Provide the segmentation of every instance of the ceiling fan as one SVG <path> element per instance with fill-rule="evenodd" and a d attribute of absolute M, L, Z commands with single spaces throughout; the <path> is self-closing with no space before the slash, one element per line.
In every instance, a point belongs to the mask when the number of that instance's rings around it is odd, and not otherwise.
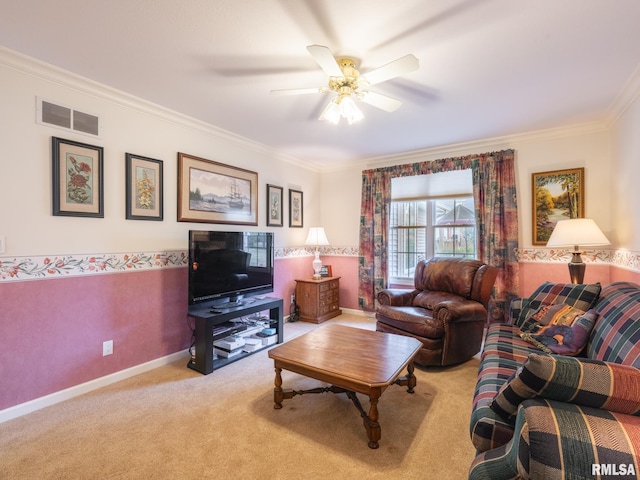
<path fill-rule="evenodd" d="M 335 57 L 327 46 L 311 45 L 306 48 L 319 65 L 329 77 L 327 86 L 311 88 L 272 90 L 271 95 L 292 95 L 334 92 L 338 93 L 329 103 L 320 116 L 320 120 L 326 120 L 335 124 L 339 123 L 340 118 L 346 118 L 350 125 L 364 117 L 354 101 L 353 97 L 363 102 L 388 112 L 396 110 L 403 103 L 398 100 L 369 90 L 367 87 L 386 81 L 413 71 L 419 68 L 419 61 L 415 56 L 408 54 L 374 70 L 362 75 L 356 69 L 355 60 L 347 57 Z"/>

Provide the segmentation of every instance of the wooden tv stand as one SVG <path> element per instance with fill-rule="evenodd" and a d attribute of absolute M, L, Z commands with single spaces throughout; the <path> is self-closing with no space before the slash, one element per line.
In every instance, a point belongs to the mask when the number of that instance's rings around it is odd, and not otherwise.
<path fill-rule="evenodd" d="M 214 328 L 235 319 L 263 311 L 269 310 L 269 316 L 270 328 L 275 328 L 277 337 L 276 343 L 281 344 L 283 340 L 283 303 L 282 299 L 267 297 L 260 299 L 256 297 L 251 297 L 243 301 L 243 305 L 224 308 L 215 308 L 211 302 L 189 306 L 188 315 L 195 322 L 194 335 L 195 356 L 191 358 L 187 366 L 192 369 L 206 375 L 212 373 L 214 369 L 219 368 L 240 359 L 247 357 L 256 352 L 243 352 L 231 358 L 214 358 Z M 264 350 L 268 345 L 263 347 L 256 351 Z"/>

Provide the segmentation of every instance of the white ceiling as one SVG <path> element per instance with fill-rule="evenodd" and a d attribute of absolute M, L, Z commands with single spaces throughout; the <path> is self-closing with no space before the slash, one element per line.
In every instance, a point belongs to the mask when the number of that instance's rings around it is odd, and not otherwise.
<path fill-rule="evenodd" d="M 640 0 L 125 0 L 0 0 L 0 44 L 6 47 L 269 146 L 286 155 L 327 168 L 420 149 L 569 125 L 605 121 L 618 95 L 634 75 L 640 61 Z M 411 52 L 421 61 L 419 70 L 370 89 L 403 100 L 403 105 L 391 114 L 360 103 L 365 119 L 358 124 L 333 126 L 317 119 L 332 94 L 277 97 L 268 93 L 273 89 L 325 86 L 327 78 L 305 48 L 312 44 L 326 45 L 337 55 L 356 57 L 362 74 Z"/>

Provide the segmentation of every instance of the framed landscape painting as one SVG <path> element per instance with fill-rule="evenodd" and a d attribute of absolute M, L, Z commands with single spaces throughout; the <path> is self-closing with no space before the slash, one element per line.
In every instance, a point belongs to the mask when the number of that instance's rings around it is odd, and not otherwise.
<path fill-rule="evenodd" d="M 95 146 L 56 137 L 52 137 L 52 205 L 53 215 L 62 216 L 96 217 L 104 218 L 104 194 L 103 187 L 104 183 L 103 166 L 103 147 Z"/>
<path fill-rule="evenodd" d="M 258 220 L 258 173 L 182 153 L 178 153 L 178 221 L 185 222 L 217 223 L 247 225 L 258 225 Z"/>
<path fill-rule="evenodd" d="M 125 173 L 126 185 L 126 219 L 163 221 L 163 161 L 157 160 L 132 154 L 126 152 L 125 159 L 126 169 Z"/>
<path fill-rule="evenodd" d="M 559 220 L 578 218 L 584 218 L 584 168 L 571 169 L 542 172 L 532 174 L 532 199 L 533 211 L 532 215 L 533 225 L 533 245 L 545 245 Z"/>

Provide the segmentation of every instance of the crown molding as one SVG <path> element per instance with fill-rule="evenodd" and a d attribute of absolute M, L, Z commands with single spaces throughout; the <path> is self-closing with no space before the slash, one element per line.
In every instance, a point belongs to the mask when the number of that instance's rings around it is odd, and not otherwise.
<path fill-rule="evenodd" d="M 605 122 L 608 128 L 611 128 L 614 124 L 637 99 L 640 95 L 640 66 L 639 64 L 635 71 L 627 81 L 619 94 L 615 99 L 609 109 L 609 112 Z"/>
<path fill-rule="evenodd" d="M 161 120 L 194 130 L 199 132 L 234 144 L 262 155 L 302 167 L 317 172 L 321 171 L 318 166 L 278 151 L 273 148 L 178 112 L 79 75 L 4 47 L 0 45 L 0 65 L 18 72 L 76 91 L 81 94 L 88 95 L 144 114 Z"/>
<path fill-rule="evenodd" d="M 364 170 L 368 169 L 448 158 L 454 156 L 461 156 L 484 152 L 495 151 L 514 148 L 516 144 L 596 133 L 605 132 L 609 129 L 604 122 L 590 122 L 578 124 L 559 127 L 471 141 L 438 146 L 391 155 L 375 157 L 363 160 L 357 164 L 351 164 L 345 168 L 337 167 L 333 169 L 323 169 L 323 172 L 344 170 L 358 167 Z"/>

